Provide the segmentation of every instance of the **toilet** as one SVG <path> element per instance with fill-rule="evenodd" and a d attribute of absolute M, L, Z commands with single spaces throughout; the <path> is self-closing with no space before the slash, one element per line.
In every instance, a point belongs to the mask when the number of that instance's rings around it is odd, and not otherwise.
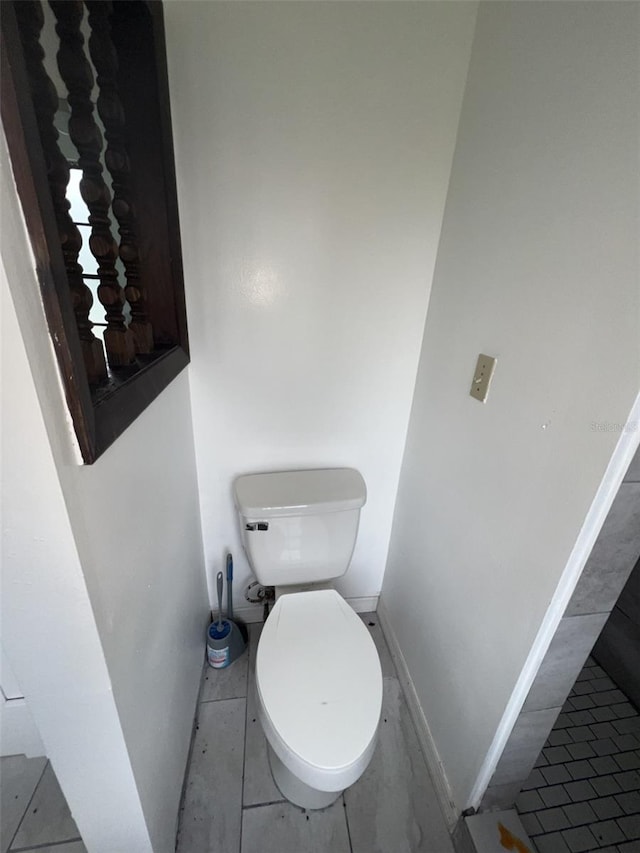
<path fill-rule="evenodd" d="M 234 481 L 234 493 L 244 548 L 255 576 L 262 585 L 276 587 L 276 602 L 261 633 L 256 660 L 256 681 L 259 718 L 267 740 L 271 773 L 282 795 L 295 805 L 308 809 L 326 808 L 363 774 L 375 750 L 382 702 L 382 677 L 379 656 L 366 626 L 330 583 L 347 571 L 355 546 L 361 509 L 367 499 L 364 478 L 354 469 L 340 468 L 244 475 Z"/>

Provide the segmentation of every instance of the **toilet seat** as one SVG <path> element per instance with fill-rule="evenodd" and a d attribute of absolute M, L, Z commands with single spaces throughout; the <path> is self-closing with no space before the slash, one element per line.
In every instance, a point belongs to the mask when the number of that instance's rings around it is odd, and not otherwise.
<path fill-rule="evenodd" d="M 264 627 L 258 646 L 256 665 L 256 681 L 261 722 L 273 750 L 287 768 L 306 784 L 321 791 L 340 791 L 357 780 L 367 766 L 374 751 L 382 701 L 382 676 L 377 650 L 363 622 L 334 589 L 287 594 L 280 597 Z"/>

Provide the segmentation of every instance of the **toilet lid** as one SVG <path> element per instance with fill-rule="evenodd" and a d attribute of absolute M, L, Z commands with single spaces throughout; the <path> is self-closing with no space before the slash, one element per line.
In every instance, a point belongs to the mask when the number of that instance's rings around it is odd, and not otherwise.
<path fill-rule="evenodd" d="M 357 761 L 369 745 L 377 729 L 382 701 L 382 674 L 377 650 L 363 622 L 335 590 L 320 590 L 283 595 L 279 598 L 263 629 L 259 643 L 256 664 L 256 681 L 264 709 L 277 733 L 289 749 L 313 766 L 329 770 L 344 768 Z"/>

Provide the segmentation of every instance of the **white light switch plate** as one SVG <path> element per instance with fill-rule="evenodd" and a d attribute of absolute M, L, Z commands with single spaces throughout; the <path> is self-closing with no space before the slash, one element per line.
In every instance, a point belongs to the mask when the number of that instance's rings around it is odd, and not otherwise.
<path fill-rule="evenodd" d="M 493 375 L 496 363 L 496 358 L 480 353 L 478 359 L 471 386 L 470 395 L 481 402 L 485 402 L 488 394 L 490 382 Z"/>

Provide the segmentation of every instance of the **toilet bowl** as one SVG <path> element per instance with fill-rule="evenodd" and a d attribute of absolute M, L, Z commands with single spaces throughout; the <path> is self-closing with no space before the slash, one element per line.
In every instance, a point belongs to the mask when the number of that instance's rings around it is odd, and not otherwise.
<path fill-rule="evenodd" d="M 263 629 L 257 650 L 256 673 L 259 717 L 268 742 L 271 771 L 279 790 L 291 802 L 304 808 L 315 809 L 327 807 L 363 774 L 374 752 L 382 702 L 382 674 L 377 650 L 363 622 L 335 590 L 328 589 L 282 595 L 278 600 Z"/>

